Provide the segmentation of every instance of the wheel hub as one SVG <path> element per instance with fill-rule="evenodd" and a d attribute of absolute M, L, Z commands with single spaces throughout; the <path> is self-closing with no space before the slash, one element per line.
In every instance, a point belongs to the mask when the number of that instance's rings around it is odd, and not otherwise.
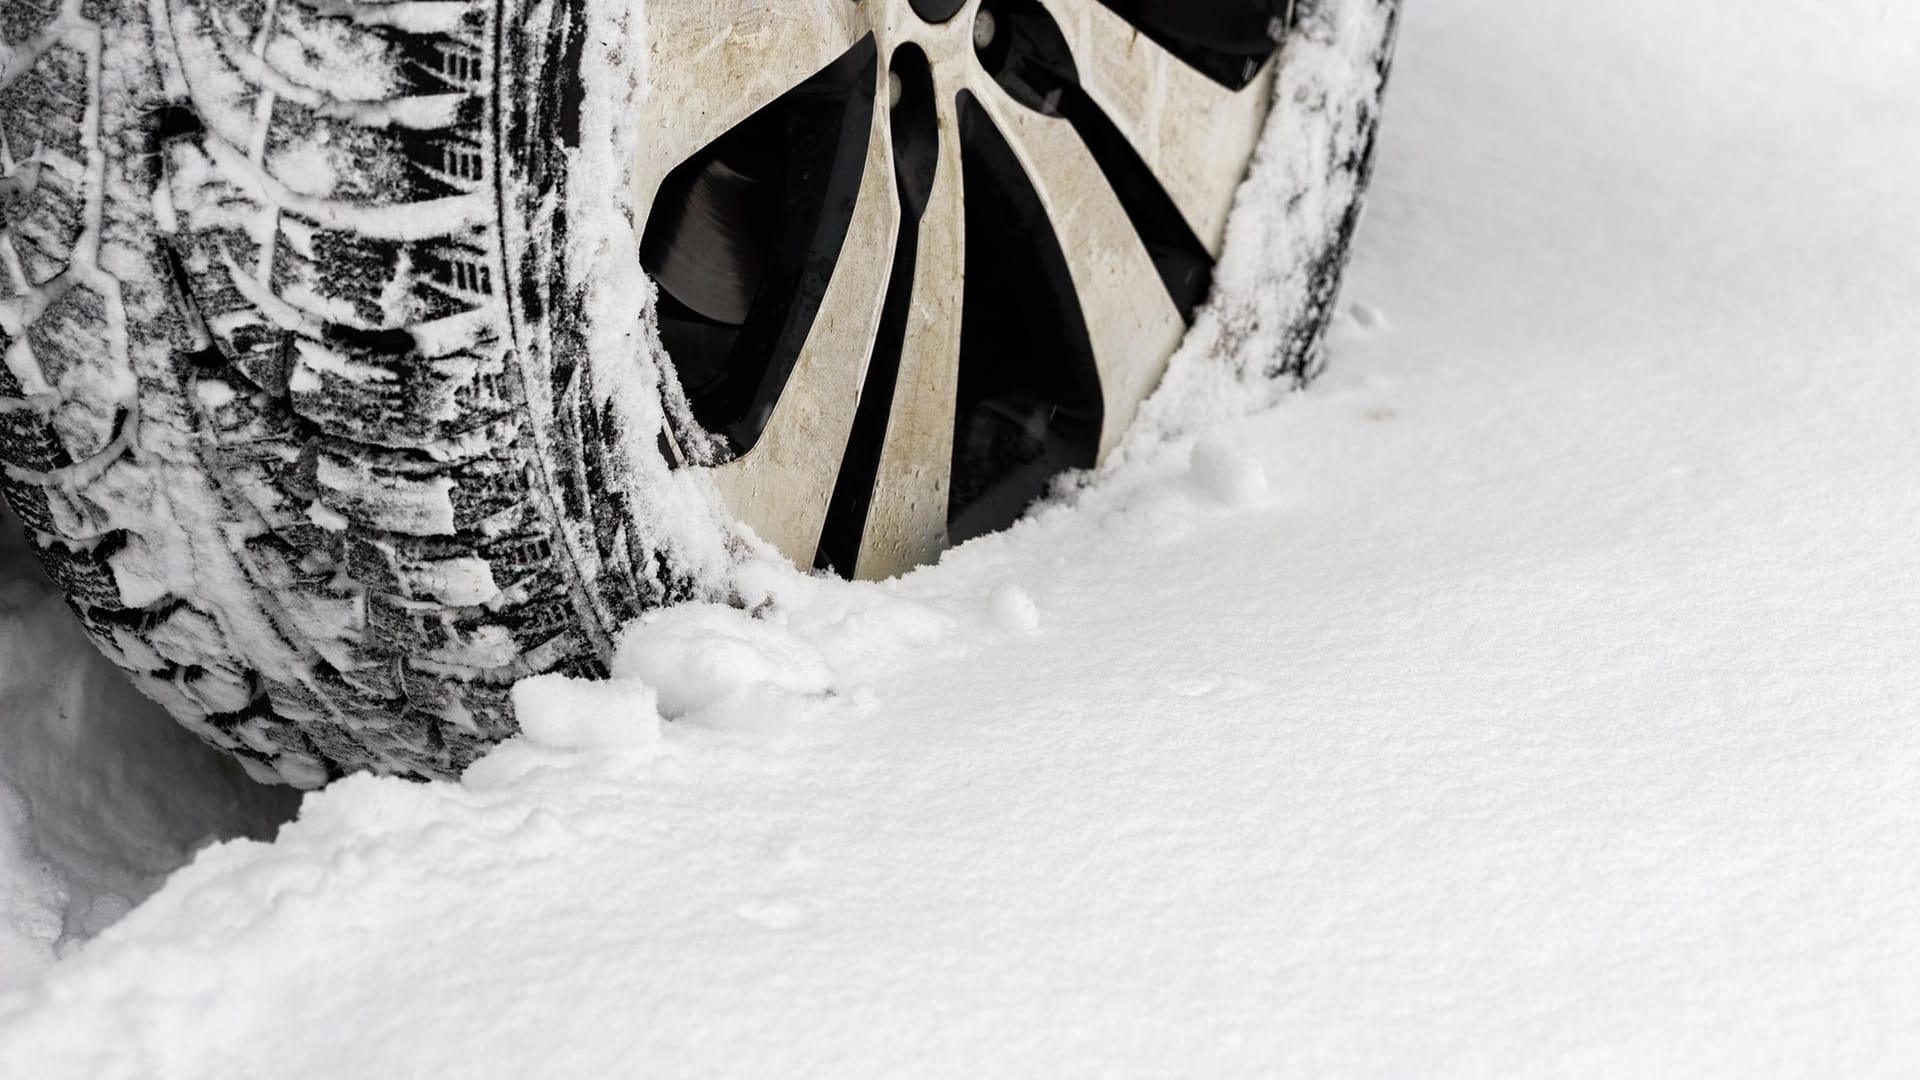
<path fill-rule="evenodd" d="M 658 0 L 648 7 L 649 93 L 642 105 L 634 194 L 643 265 L 659 287 L 659 327 L 689 407 L 667 435 L 676 457 L 708 472 L 734 512 L 798 564 L 881 578 L 932 560 L 948 544 L 1009 524 L 1060 470 L 1093 466 L 1113 445 L 1163 371 L 1209 281 L 1231 203 L 1265 115 L 1272 56 L 1286 13 L 1271 0 Z"/>

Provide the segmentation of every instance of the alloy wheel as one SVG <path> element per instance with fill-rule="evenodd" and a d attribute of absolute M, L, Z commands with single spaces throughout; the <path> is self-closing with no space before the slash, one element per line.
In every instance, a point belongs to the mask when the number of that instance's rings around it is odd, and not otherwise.
<path fill-rule="evenodd" d="M 1159 378 L 1207 290 L 1231 205 L 1268 109 L 1274 52 L 1287 27 L 1287 0 L 659 0 L 647 8 L 649 72 L 633 191 L 643 266 L 658 285 L 659 328 L 693 418 L 665 436 L 675 460 L 707 470 L 734 512 L 799 565 L 879 579 L 932 560 L 948 545 L 1010 524 L 1061 470 L 1093 466 L 1111 449 Z"/>

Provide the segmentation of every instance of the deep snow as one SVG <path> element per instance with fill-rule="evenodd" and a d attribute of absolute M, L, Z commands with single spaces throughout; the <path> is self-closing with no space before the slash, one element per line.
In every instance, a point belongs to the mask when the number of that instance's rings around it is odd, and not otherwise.
<path fill-rule="evenodd" d="M 1409 6 L 1376 189 L 1322 383 L 1275 409 L 1218 423 L 1204 442 L 1135 443 L 1125 464 L 1063 504 L 885 587 L 756 572 L 765 618 L 705 606 L 672 611 L 630 632 L 615 682 L 525 684 L 529 732 L 452 786 L 351 779 L 308 799 L 276 841 L 210 847 L 118 923 L 0 1000 L 0 1076 L 835 1074 L 1909 1075 L 1920 1068 L 1920 570 L 1920 377 L 1920 8 L 1873 0 L 1572 4 L 1431 0 Z M 43 597 L 8 581 L 0 701 L 9 730 L 58 731 L 49 715 L 150 720 L 85 659 L 60 667 Z M 0 896 L 20 942 L 0 962 L 33 964 L 73 871 L 14 840 L 0 843 Z M 0 741 L 0 834 L 91 824 L 78 813 L 13 814 L 5 790 L 57 792 L 43 742 Z M 88 865 L 172 866 L 200 831 L 231 835 L 272 817 L 156 810 L 172 837 Z M 1189 372 L 1157 417 L 1232 408 Z M 20 688 L 41 677 L 99 696 L 78 711 Z"/>

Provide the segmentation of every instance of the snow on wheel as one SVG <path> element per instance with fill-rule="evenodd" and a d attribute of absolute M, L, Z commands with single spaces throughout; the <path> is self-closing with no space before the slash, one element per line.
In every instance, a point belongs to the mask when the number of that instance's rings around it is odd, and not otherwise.
<path fill-rule="evenodd" d="M 1152 391 L 1208 296 L 1232 207 L 1264 129 L 1279 130 L 1268 150 L 1307 164 L 1285 175 L 1286 204 L 1319 216 L 1271 257 L 1278 306 L 1264 298 L 1220 318 L 1268 322 L 1270 374 L 1301 376 L 1317 343 L 1363 185 L 1380 80 L 1322 79 L 1318 66 L 1335 53 L 1386 69 L 1394 0 L 650 0 L 641 17 L 610 0 L 431 3 L 53 0 L 9 5 L 0 21 L 0 488 L 96 642 L 184 723 L 264 777 L 310 786 L 354 769 L 448 777 L 514 729 L 508 687 L 529 673 L 602 671 L 622 622 L 648 607 L 726 591 L 731 533 L 711 497 L 799 565 L 877 579 L 1015 520 L 1058 473 L 1101 461 Z"/>

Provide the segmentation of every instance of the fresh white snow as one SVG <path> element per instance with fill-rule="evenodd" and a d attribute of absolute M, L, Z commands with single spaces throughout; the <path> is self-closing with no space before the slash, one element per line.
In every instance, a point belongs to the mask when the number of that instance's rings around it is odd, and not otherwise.
<path fill-rule="evenodd" d="M 1416 0 L 1407 12 L 1376 187 L 1321 383 L 1263 412 L 1186 369 L 1147 413 L 1155 430 L 1129 444 L 1123 463 L 1007 533 L 968 544 L 932 568 L 880 587 L 803 577 L 764 561 L 741 579 L 757 618 L 713 605 L 670 610 L 627 630 L 613 681 L 532 680 L 517 691 L 528 731 L 449 785 L 352 778 L 308 798 L 274 841 L 208 846 L 117 922 L 51 964 L 52 941 L 88 938 L 205 836 L 256 831 L 274 815 L 204 795 L 232 777 L 153 733 L 166 726 L 103 673 L 6 548 L 0 600 L 0 988 L 0 1077 L 827 1075 L 1904 1076 L 1920 1071 L 1920 652 L 1920 7 L 1877 0 L 1560 3 Z"/>

